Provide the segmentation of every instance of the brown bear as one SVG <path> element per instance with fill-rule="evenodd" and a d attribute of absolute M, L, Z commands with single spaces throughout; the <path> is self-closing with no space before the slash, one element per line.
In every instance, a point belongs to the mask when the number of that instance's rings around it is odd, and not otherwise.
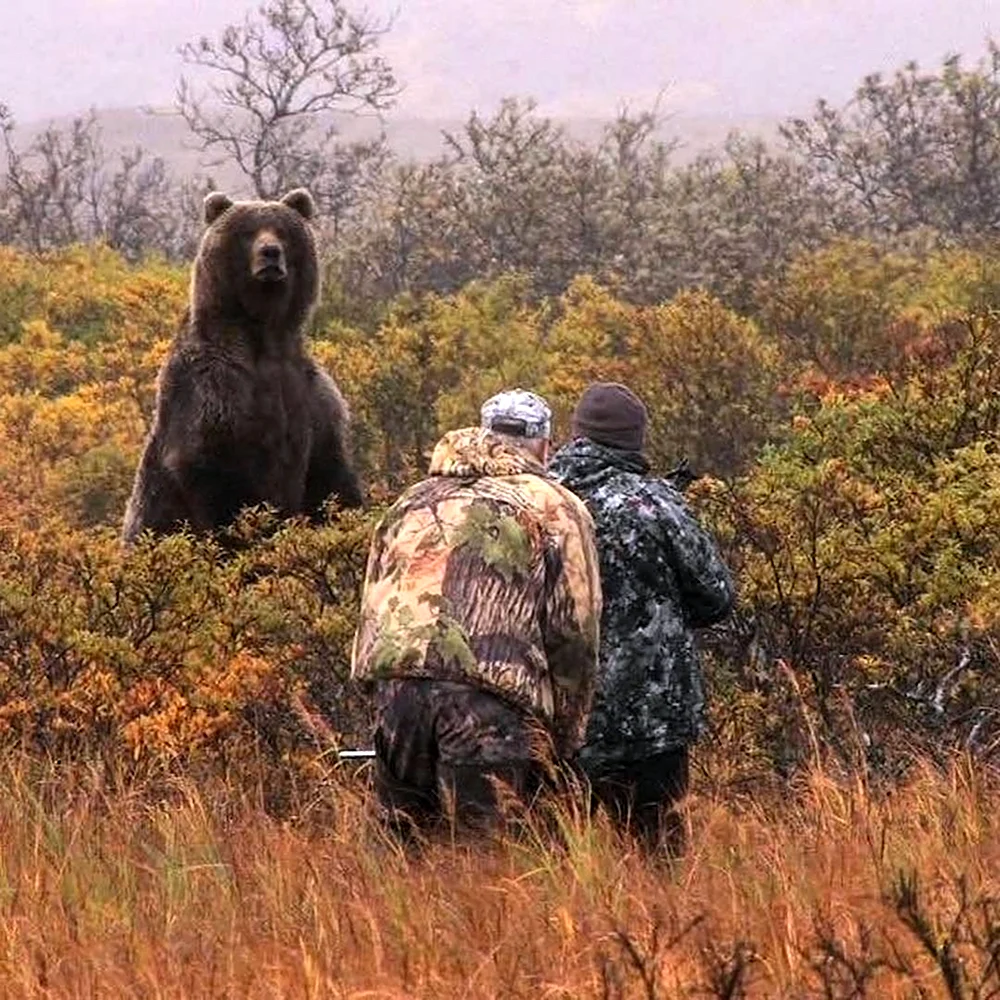
<path fill-rule="evenodd" d="M 205 231 L 193 266 L 189 307 L 158 378 L 156 410 L 125 515 L 122 538 L 129 544 L 145 529 L 161 535 L 186 525 L 196 531 L 211 531 L 228 526 L 245 506 L 267 502 L 283 516 L 305 514 L 317 520 L 328 498 L 335 497 L 342 506 L 360 506 L 363 497 L 347 455 L 348 410 L 334 380 L 306 354 L 303 330 L 319 294 L 319 262 L 312 227 L 314 203 L 306 189 L 296 189 L 277 201 L 234 202 L 223 193 L 212 193 L 204 200 Z"/>

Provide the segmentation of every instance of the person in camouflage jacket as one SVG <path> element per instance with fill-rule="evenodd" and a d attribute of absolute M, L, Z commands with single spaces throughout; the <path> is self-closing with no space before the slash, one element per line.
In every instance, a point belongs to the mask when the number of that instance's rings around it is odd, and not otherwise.
<path fill-rule="evenodd" d="M 705 695 L 693 630 L 722 620 L 734 606 L 734 585 L 712 539 L 691 514 L 679 490 L 666 480 L 649 476 L 649 464 L 642 454 L 647 420 L 645 405 L 625 387 L 614 383 L 594 383 L 582 395 L 573 417 L 573 440 L 554 455 L 550 468 L 557 478 L 585 501 L 595 521 L 604 597 L 597 690 L 579 762 L 589 779 L 597 799 L 617 821 L 651 843 L 667 838 L 666 846 L 676 853 L 683 848 L 683 827 L 673 806 L 688 788 L 688 749 L 702 731 Z"/>
<path fill-rule="evenodd" d="M 428 478 L 404 492 L 380 521 L 371 544 L 352 660 L 352 677 L 374 686 L 376 707 L 376 787 L 383 806 L 394 822 L 404 815 L 421 826 L 446 814 L 461 824 L 493 823 L 499 814 L 494 777 L 509 785 L 522 798 L 531 797 L 548 760 L 571 757 L 583 739 L 596 671 L 601 605 L 600 579 L 591 518 L 582 502 L 545 473 L 551 415 L 546 403 L 534 394 L 515 389 L 486 401 L 482 426 L 447 432 L 433 451 Z"/>

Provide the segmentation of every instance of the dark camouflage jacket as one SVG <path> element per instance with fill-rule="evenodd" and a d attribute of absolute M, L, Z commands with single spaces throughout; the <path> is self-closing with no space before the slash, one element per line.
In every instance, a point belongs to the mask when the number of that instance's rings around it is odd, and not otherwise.
<path fill-rule="evenodd" d="M 503 438 L 479 427 L 446 433 L 432 455 L 429 478 L 405 491 L 377 526 L 370 550 L 359 625 L 353 652 L 352 675 L 359 680 L 422 677 L 475 683 L 538 715 L 551 731 L 559 754 L 574 752 L 583 737 L 596 671 L 601 600 L 600 579 L 591 518 L 581 500 L 553 480 L 535 460 L 508 445 Z"/>
<path fill-rule="evenodd" d="M 588 766 L 639 759 L 689 744 L 698 736 L 703 724 L 704 700 L 703 681 L 692 630 L 715 623 L 727 615 L 734 602 L 734 585 L 711 537 L 699 526 L 680 493 L 664 480 L 647 476 L 648 464 L 640 454 L 609 448 L 581 438 L 563 447 L 553 458 L 549 470 L 585 501 L 595 521 L 604 597 L 598 683 L 581 759 Z"/>

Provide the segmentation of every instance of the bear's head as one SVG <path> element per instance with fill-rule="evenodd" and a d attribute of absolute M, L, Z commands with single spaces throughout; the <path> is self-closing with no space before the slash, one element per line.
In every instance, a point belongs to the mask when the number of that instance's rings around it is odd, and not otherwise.
<path fill-rule="evenodd" d="M 311 222 L 316 208 L 308 191 L 296 188 L 278 201 L 234 201 L 220 191 L 209 194 L 203 203 L 206 226 L 192 272 L 192 311 L 196 317 L 264 326 L 273 335 L 293 335 L 301 329 L 319 294 L 320 268 Z"/>

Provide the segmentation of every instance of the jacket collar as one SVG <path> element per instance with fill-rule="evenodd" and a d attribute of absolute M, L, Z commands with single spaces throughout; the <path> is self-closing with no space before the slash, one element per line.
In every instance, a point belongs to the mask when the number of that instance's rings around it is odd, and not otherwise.
<path fill-rule="evenodd" d="M 643 475 L 649 471 L 650 466 L 648 461 L 642 453 L 603 445 L 584 437 L 578 437 L 561 448 L 553 458 L 552 464 L 557 474 L 569 465 L 594 472 L 611 469 Z"/>
<path fill-rule="evenodd" d="M 429 471 L 431 475 L 467 478 L 487 476 L 511 476 L 525 473 L 546 476 L 545 468 L 531 455 L 512 444 L 505 438 L 481 427 L 469 427 L 447 432 L 437 444 L 432 454 Z"/>

